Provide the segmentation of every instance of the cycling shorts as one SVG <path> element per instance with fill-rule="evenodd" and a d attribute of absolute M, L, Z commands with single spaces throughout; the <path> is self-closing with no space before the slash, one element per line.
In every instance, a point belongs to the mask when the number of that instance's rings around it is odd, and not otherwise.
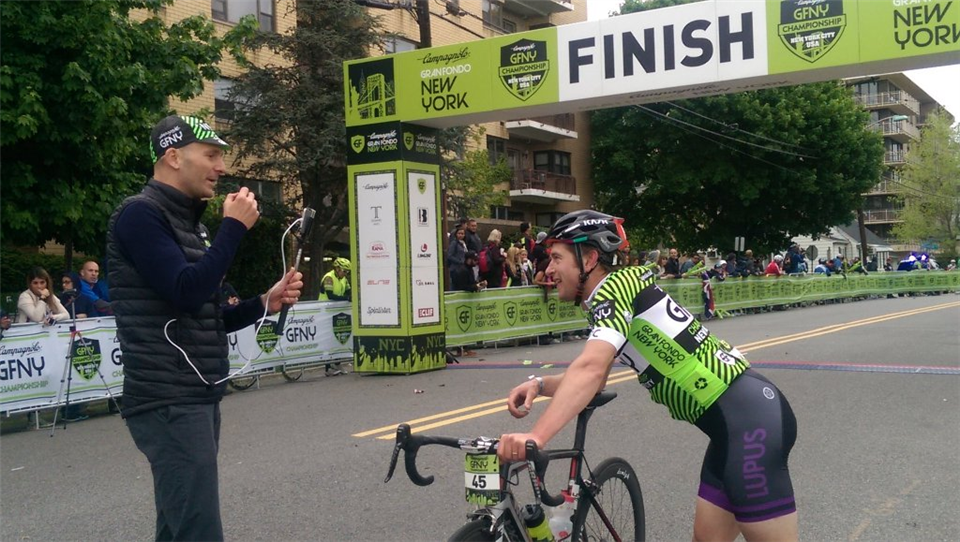
<path fill-rule="evenodd" d="M 752 369 L 748 369 L 731 383 L 729 387 L 695 423 L 711 439 L 702 466 L 698 496 L 717 506 L 734 514 L 738 522 L 760 522 L 796 512 L 793 489 L 788 467 L 788 456 L 795 442 L 797 433 L 796 418 L 787 400 L 775 385 Z"/>

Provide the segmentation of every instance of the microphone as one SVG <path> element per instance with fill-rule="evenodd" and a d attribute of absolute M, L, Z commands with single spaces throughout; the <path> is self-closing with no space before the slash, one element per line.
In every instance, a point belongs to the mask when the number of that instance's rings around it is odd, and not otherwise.
<path fill-rule="evenodd" d="M 307 207 L 305 207 L 302 213 L 301 222 L 299 229 L 299 236 L 302 243 L 309 235 L 310 235 L 316 213 L 314 209 Z"/>
<path fill-rule="evenodd" d="M 305 207 L 302 213 L 298 236 L 298 248 L 295 260 L 294 269 L 296 272 L 299 268 L 303 249 L 303 244 L 305 244 L 311 232 L 316 211 L 309 207 Z M 289 304 L 283 304 L 276 323 L 274 333 L 279 336 L 282 333 L 290 306 Z"/>

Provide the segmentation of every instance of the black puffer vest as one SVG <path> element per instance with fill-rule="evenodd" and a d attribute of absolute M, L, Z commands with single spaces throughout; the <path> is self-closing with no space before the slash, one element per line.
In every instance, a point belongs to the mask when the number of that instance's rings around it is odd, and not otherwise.
<path fill-rule="evenodd" d="M 115 315 L 124 371 L 123 402 L 122 415 L 127 417 L 169 404 L 210 403 L 219 401 L 224 394 L 225 382 L 215 386 L 205 384 L 183 356 L 164 336 L 164 325 L 174 319 L 167 329 L 168 337 L 185 351 L 198 371 L 210 384 L 225 377 L 229 371 L 227 342 L 217 293 L 213 294 L 196 313 L 184 313 L 161 297 L 140 275 L 119 248 L 113 231 L 117 218 L 126 206 L 135 201 L 145 201 L 160 210 L 172 229 L 177 243 L 182 249 L 188 263 L 196 263 L 206 251 L 207 230 L 199 221 L 205 206 L 172 187 L 151 180 L 141 193 L 126 199 L 116 210 L 109 221 L 107 237 L 107 254 L 110 294 Z"/>

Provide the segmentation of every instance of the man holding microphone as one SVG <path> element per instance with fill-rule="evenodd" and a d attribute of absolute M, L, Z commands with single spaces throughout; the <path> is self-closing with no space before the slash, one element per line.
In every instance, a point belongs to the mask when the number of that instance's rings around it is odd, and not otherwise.
<path fill-rule="evenodd" d="M 254 324 L 266 310 L 277 313 L 283 305 L 297 302 L 302 286 L 301 274 L 292 269 L 266 293 L 223 309 L 220 302 L 220 286 L 244 235 L 260 217 L 255 196 L 246 187 L 228 195 L 223 204 L 223 221 L 214 240 L 199 221 L 221 175 L 225 173 L 224 150 L 229 146 L 201 118 L 171 115 L 158 122 L 151 134 L 151 152 L 154 163 L 153 177 L 139 194 L 126 199 L 113 214 L 108 225 L 107 251 L 110 291 L 124 367 L 123 415 L 136 445 L 148 458 L 154 478 L 157 540 L 223 540 L 219 506 L 217 461 L 220 427 L 219 403 L 224 394 L 229 370 L 226 334 Z"/>

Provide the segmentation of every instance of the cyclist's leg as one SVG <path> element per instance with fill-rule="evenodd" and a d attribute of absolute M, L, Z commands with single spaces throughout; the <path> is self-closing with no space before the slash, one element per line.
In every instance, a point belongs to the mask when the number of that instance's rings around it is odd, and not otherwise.
<path fill-rule="evenodd" d="M 732 542 L 740 534 L 740 530 L 732 512 L 725 510 L 703 498 L 697 497 L 693 534 L 693 542 Z"/>
<path fill-rule="evenodd" d="M 739 529 L 747 540 L 797 540 L 797 521 L 795 501 L 787 463 L 788 457 L 796 438 L 796 420 L 787 401 L 772 383 L 751 369 L 739 377 L 697 424 L 711 437 L 711 445 L 705 458 L 700 496 L 714 505 L 733 513 Z"/>
<path fill-rule="evenodd" d="M 701 471 L 701 481 L 696 502 L 693 535 L 693 542 L 722 541 L 734 541 L 740 533 L 733 511 L 733 507 L 723 489 L 723 474 L 726 461 L 726 434 L 717 434 L 711 441 L 706 451 Z"/>

